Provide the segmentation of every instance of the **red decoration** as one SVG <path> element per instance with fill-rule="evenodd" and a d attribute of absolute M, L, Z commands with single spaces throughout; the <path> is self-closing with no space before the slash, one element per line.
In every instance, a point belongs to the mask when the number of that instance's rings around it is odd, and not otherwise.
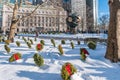
<path fill-rule="evenodd" d="M 71 74 L 72 76 L 70 64 L 67 64 L 65 68 L 70 76 Z"/>
<path fill-rule="evenodd" d="M 41 44 L 37 44 L 37 49 L 40 50 L 41 50 Z"/>
<path fill-rule="evenodd" d="M 82 51 L 83 52 L 85 52 L 83 53 L 89 55 L 89 54 L 87 50 L 83 48 Z"/>
<path fill-rule="evenodd" d="M 14 54 L 13 56 L 15 60 L 18 60 L 19 58 L 18 54 Z"/>

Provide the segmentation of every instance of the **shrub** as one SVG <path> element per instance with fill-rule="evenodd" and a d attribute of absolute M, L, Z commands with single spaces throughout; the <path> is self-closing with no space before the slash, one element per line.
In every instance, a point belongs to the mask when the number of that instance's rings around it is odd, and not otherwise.
<path fill-rule="evenodd" d="M 73 42 L 69 43 L 71 44 L 72 49 L 74 49 L 74 43 Z"/>
<path fill-rule="evenodd" d="M 21 59 L 21 54 L 20 53 L 16 53 L 14 54 L 9 58 L 9 62 L 11 62 L 15 61 L 19 59 Z"/>
<path fill-rule="evenodd" d="M 55 48 L 56 45 L 54 39 L 51 39 L 51 42 Z"/>
<path fill-rule="evenodd" d="M 61 76 L 63 80 L 70 80 L 71 75 L 75 73 L 76 72 L 76 68 L 70 63 L 66 62 L 68 63 L 65 63 L 62 67 L 61 72 Z"/>
<path fill-rule="evenodd" d="M 28 36 L 27 40 L 29 41 L 30 39 Z"/>
<path fill-rule="evenodd" d="M 2 42 L 2 38 L 0 36 L 0 42 Z"/>
<path fill-rule="evenodd" d="M 84 48 L 80 48 L 80 52 L 81 58 L 84 62 L 85 61 L 87 57 L 87 55 L 89 55 L 88 51 Z"/>
<path fill-rule="evenodd" d="M 31 47 L 31 43 L 27 42 L 27 45 L 30 49 Z"/>
<path fill-rule="evenodd" d="M 21 38 L 24 39 L 24 37 Z"/>
<path fill-rule="evenodd" d="M 36 45 L 36 49 L 37 51 L 41 51 L 43 48 L 43 44 L 40 44 L 40 43 Z"/>
<path fill-rule="evenodd" d="M 16 41 L 16 44 L 19 48 L 20 46 L 20 42 L 18 41 Z"/>
<path fill-rule="evenodd" d="M 65 44 L 65 40 L 61 40 L 61 44 Z"/>
<path fill-rule="evenodd" d="M 88 45 L 89 49 L 91 49 L 95 50 L 96 48 L 96 43 L 92 41 L 91 41 L 87 43 L 89 44 Z"/>
<path fill-rule="evenodd" d="M 27 41 L 25 37 L 24 36 L 23 39 L 26 43 Z"/>
<path fill-rule="evenodd" d="M 30 43 L 33 44 L 33 40 L 31 39 L 30 38 Z"/>
<path fill-rule="evenodd" d="M 4 48 L 7 52 L 8 54 L 10 52 L 10 48 L 6 45 L 4 45 Z"/>
<path fill-rule="evenodd" d="M 2 42 L 2 36 L 0 36 L 0 42 Z"/>
<path fill-rule="evenodd" d="M 77 44 L 80 45 L 80 40 L 77 40 Z"/>
<path fill-rule="evenodd" d="M 33 57 L 34 59 L 35 64 L 38 66 L 42 66 L 44 64 L 44 60 L 43 60 L 42 56 L 37 53 L 35 53 Z"/>
<path fill-rule="evenodd" d="M 63 49 L 61 45 L 60 46 L 59 44 L 58 49 L 60 53 L 60 55 L 63 55 L 64 53 Z"/>
<path fill-rule="evenodd" d="M 4 40 L 5 44 L 9 45 L 10 44 L 10 40 L 5 40 L 5 42 Z"/>
<path fill-rule="evenodd" d="M 3 37 L 2 40 L 2 42 L 5 42 L 5 37 Z"/>
<path fill-rule="evenodd" d="M 20 36 L 18 36 L 18 39 L 20 39 Z"/>
<path fill-rule="evenodd" d="M 37 38 L 35 36 L 34 41 L 37 41 Z"/>
<path fill-rule="evenodd" d="M 41 40 L 40 43 L 44 45 L 45 45 L 45 41 L 43 40 Z"/>

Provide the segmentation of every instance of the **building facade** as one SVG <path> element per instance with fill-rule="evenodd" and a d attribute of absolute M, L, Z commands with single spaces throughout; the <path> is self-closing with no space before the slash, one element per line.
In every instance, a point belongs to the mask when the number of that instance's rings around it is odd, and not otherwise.
<path fill-rule="evenodd" d="M 43 2 L 43 0 L 33 0 L 31 1 L 33 5 L 42 4 Z"/>
<path fill-rule="evenodd" d="M 18 24 L 16 31 L 16 32 L 20 32 L 29 31 L 29 32 L 34 31 L 37 29 L 39 32 L 44 31 L 66 31 L 67 28 L 66 23 L 67 12 L 61 7 L 57 6 L 55 6 L 49 1 L 47 1 L 42 4 L 41 5 L 34 13 L 33 15 L 25 19 L 21 20 Z M 13 11 L 12 10 L 7 4 L 3 4 L 2 9 L 0 12 L 1 12 L 2 22 L 1 20 L 2 26 L 1 24 L 2 29 L 4 32 L 10 29 L 11 22 L 12 16 Z M 25 5 L 19 9 L 18 13 L 18 17 L 20 18 L 24 17 L 28 15 L 34 10 L 36 6 L 30 5 Z M 12 4 L 8 4 L 12 6 L 14 5 Z"/>
<path fill-rule="evenodd" d="M 87 16 L 87 25 L 88 27 L 87 26 L 88 30 L 96 30 L 98 19 L 97 21 L 98 17 L 98 0 L 86 0 L 86 8 L 87 14 L 86 12 Z"/>
<path fill-rule="evenodd" d="M 66 10 L 68 15 L 71 13 L 71 0 L 63 0 L 63 4 L 62 5 L 65 10 Z"/>
<path fill-rule="evenodd" d="M 72 13 L 75 13 L 80 17 L 81 21 L 80 25 L 77 27 L 79 31 L 85 31 L 86 29 L 86 0 L 71 0 L 71 9 Z"/>
<path fill-rule="evenodd" d="M 96 29 L 97 25 L 98 20 L 97 22 L 98 16 L 98 0 L 63 0 L 63 4 L 65 4 L 63 6 L 66 11 L 67 9 L 68 14 L 73 13 L 77 13 L 81 18 L 81 23 L 78 28 L 80 29 L 78 30 L 89 31 L 94 31 Z"/>

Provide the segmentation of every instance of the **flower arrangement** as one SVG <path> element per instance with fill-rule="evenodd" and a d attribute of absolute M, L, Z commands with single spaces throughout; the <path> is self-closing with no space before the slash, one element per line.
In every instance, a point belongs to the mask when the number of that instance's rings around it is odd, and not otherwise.
<path fill-rule="evenodd" d="M 77 44 L 80 45 L 80 40 L 77 40 Z"/>
<path fill-rule="evenodd" d="M 38 66 L 42 66 L 44 64 L 44 60 L 41 55 L 40 55 L 37 53 L 35 53 L 33 57 L 34 59 L 35 64 Z"/>
<path fill-rule="evenodd" d="M 88 47 L 91 49 L 95 50 L 96 48 L 96 43 L 92 41 L 88 42 Z"/>
<path fill-rule="evenodd" d="M 16 44 L 19 48 L 20 46 L 20 42 L 18 41 L 16 41 Z"/>
<path fill-rule="evenodd" d="M 30 39 L 28 36 L 27 40 L 29 41 Z"/>
<path fill-rule="evenodd" d="M 76 68 L 70 63 L 69 62 L 65 63 L 62 67 L 61 72 L 61 76 L 63 80 L 70 80 L 71 75 L 72 75 L 76 72 Z"/>
<path fill-rule="evenodd" d="M 20 36 L 18 36 L 18 39 L 20 39 Z"/>
<path fill-rule="evenodd" d="M 0 42 L 2 42 L 2 36 L 0 36 Z"/>
<path fill-rule="evenodd" d="M 11 62 L 21 59 L 21 54 L 20 53 L 16 53 L 14 54 L 9 58 L 9 62 Z"/>
<path fill-rule="evenodd" d="M 54 39 L 51 39 L 51 43 L 52 43 L 54 47 L 56 46 L 55 41 Z"/>
<path fill-rule="evenodd" d="M 43 48 L 43 44 L 40 44 L 40 43 L 36 45 L 36 49 L 37 51 L 41 51 Z"/>
<path fill-rule="evenodd" d="M 45 41 L 43 40 L 41 40 L 40 43 L 44 45 L 45 45 Z"/>
<path fill-rule="evenodd" d="M 60 53 L 60 55 L 63 55 L 64 53 L 63 49 L 61 45 L 60 46 L 59 44 L 58 49 Z"/>
<path fill-rule="evenodd" d="M 33 44 L 33 40 L 31 39 L 30 38 L 30 43 Z"/>
<path fill-rule="evenodd" d="M 4 45 L 4 48 L 7 52 L 8 54 L 10 51 L 10 47 L 9 49 L 8 45 Z"/>
<path fill-rule="evenodd" d="M 84 62 L 85 61 L 87 57 L 87 55 L 89 55 L 88 51 L 84 48 L 80 48 L 80 52 L 81 58 Z"/>
<path fill-rule="evenodd" d="M 37 41 L 37 38 L 35 36 L 34 41 Z"/>
<path fill-rule="evenodd" d="M 61 44 L 65 44 L 65 40 L 63 40 L 65 39 L 61 40 Z"/>
<path fill-rule="evenodd" d="M 27 42 L 26 38 L 24 37 L 21 38 L 26 42 Z"/>
<path fill-rule="evenodd" d="M 2 42 L 2 39 L 0 37 L 0 42 Z"/>
<path fill-rule="evenodd" d="M 5 37 L 3 37 L 2 40 L 2 42 L 5 42 Z"/>
<path fill-rule="evenodd" d="M 69 43 L 71 44 L 72 49 L 74 49 L 74 43 L 73 42 Z"/>
<path fill-rule="evenodd" d="M 30 48 L 32 48 L 31 45 L 31 43 L 27 42 L 27 46 Z"/>

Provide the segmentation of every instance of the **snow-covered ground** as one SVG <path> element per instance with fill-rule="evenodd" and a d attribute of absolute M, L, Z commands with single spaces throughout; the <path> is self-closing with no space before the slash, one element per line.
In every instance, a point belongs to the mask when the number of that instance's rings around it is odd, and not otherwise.
<path fill-rule="evenodd" d="M 91 38 L 90 37 L 94 38 L 98 38 L 107 39 L 107 34 L 99 33 L 101 34 L 95 34 L 97 33 L 91 34 L 85 33 L 81 34 L 83 33 L 79 34 L 64 34 L 60 33 L 62 34 L 40 34 L 39 36 L 52 37 L 61 37 L 65 38 L 63 37 L 72 38 L 89 38 L 87 37 Z M 37 36 L 34 34 L 19 34 L 17 35 L 28 36 Z"/>
<path fill-rule="evenodd" d="M 40 52 L 38 53 L 43 57 L 45 62 L 43 66 L 39 67 L 36 66 L 33 60 L 33 55 L 37 52 L 35 48 L 36 44 L 38 44 L 39 43 L 41 39 L 37 39 L 37 41 L 33 44 L 31 49 L 28 48 L 26 44 L 22 39 L 22 36 L 19 40 L 16 36 L 15 39 L 15 41 L 20 41 L 21 45 L 21 47 L 17 47 L 15 43 L 10 43 L 9 47 L 11 48 L 11 51 L 8 55 L 4 48 L 4 42 L 0 43 L 0 80 L 62 80 L 61 75 L 61 69 L 63 64 L 67 62 L 69 62 L 73 64 L 77 69 L 77 71 L 76 75 L 72 77 L 74 78 L 75 77 L 76 80 L 120 80 L 120 75 L 119 77 L 120 71 L 120 67 L 119 63 L 112 63 L 104 58 L 105 52 L 107 47 L 100 43 L 97 44 L 97 46 L 96 50 L 92 50 L 87 47 L 87 45 L 83 42 L 79 45 L 78 46 L 76 41 L 74 41 L 75 47 L 75 49 L 72 49 L 70 45 L 70 41 L 68 40 L 66 40 L 66 44 L 62 45 L 65 54 L 62 56 L 61 56 L 58 54 L 59 52 L 56 46 L 54 48 L 50 41 L 50 39 L 43 39 L 45 40 L 45 44 L 44 49 Z M 17 53 L 15 52 L 20 52 L 22 55 L 22 59 L 15 62 L 9 63 L 8 59 L 13 53 Z M 84 48 L 83 47 L 87 49 L 88 50 L 90 54 L 85 62 L 80 59 L 80 48 Z M 60 40 L 55 40 L 57 46 L 62 43 L 61 42 Z M 32 37 L 30 38 L 34 40 L 34 38 Z"/>

